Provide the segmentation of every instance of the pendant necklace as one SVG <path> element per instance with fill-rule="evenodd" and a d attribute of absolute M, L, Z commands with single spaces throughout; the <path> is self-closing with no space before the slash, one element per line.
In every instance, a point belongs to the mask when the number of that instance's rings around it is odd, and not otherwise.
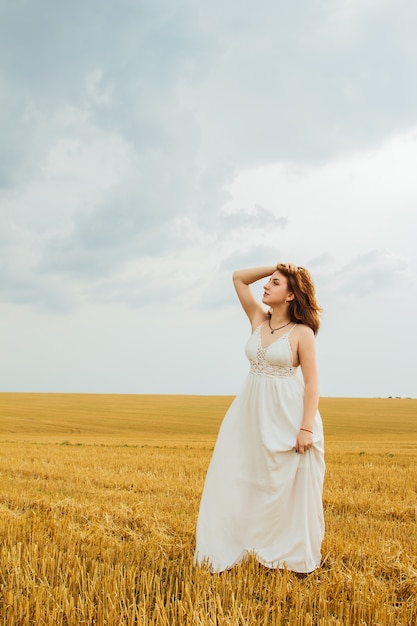
<path fill-rule="evenodd" d="M 287 326 L 291 323 L 291 320 L 285 324 L 277 328 L 272 328 L 270 321 L 270 317 L 268 320 L 269 327 L 271 331 L 271 334 L 274 334 L 274 332 L 279 330 Z"/>

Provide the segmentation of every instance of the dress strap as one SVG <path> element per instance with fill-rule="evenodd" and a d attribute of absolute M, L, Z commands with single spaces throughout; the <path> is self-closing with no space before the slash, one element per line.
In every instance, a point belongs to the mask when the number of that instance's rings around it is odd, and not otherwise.
<path fill-rule="evenodd" d="M 288 331 L 287 336 L 289 336 L 293 330 L 297 325 L 297 323 L 294 323 L 290 330 Z"/>

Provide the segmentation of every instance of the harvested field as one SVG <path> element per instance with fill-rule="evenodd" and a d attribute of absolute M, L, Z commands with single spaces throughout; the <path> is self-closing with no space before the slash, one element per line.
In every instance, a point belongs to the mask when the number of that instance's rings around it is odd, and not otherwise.
<path fill-rule="evenodd" d="M 414 626 L 417 622 L 417 401 L 412 399 L 360 399 L 322 398 L 321 407 L 326 435 L 326 475 L 324 495 L 326 526 L 322 568 L 304 579 L 291 573 L 266 570 L 251 559 L 220 576 L 193 566 L 194 534 L 200 494 L 218 427 L 232 397 L 43 394 L 0 394 L 0 399 L 0 626 L 119 626 L 123 625 L 194 626 L 282 626 Z"/>

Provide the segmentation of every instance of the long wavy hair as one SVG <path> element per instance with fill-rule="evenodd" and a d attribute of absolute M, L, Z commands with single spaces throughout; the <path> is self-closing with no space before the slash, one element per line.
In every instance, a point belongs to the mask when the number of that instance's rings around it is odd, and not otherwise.
<path fill-rule="evenodd" d="M 305 268 L 281 263 L 275 267 L 279 272 L 286 277 L 288 285 L 288 290 L 294 294 L 294 299 L 289 302 L 289 314 L 290 320 L 294 323 L 301 323 L 310 327 L 316 336 L 320 326 L 320 315 L 322 311 L 316 300 L 315 288 L 310 273 Z"/>

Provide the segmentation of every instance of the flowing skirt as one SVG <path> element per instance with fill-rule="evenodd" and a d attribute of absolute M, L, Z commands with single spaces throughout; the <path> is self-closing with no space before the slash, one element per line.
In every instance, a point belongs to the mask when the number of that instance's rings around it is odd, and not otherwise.
<path fill-rule="evenodd" d="M 223 420 L 206 477 L 197 523 L 195 563 L 207 563 L 213 571 L 219 572 L 232 567 L 244 558 L 246 554 L 253 553 L 260 562 L 270 568 L 283 568 L 302 573 L 310 572 L 320 566 L 324 525 L 322 494 L 325 468 L 324 457 L 323 427 L 319 411 L 314 420 L 314 446 L 304 454 L 296 454 L 294 445 L 303 417 L 304 385 L 297 376 L 273 377 L 250 373 L 243 388 L 231 405 Z"/>

